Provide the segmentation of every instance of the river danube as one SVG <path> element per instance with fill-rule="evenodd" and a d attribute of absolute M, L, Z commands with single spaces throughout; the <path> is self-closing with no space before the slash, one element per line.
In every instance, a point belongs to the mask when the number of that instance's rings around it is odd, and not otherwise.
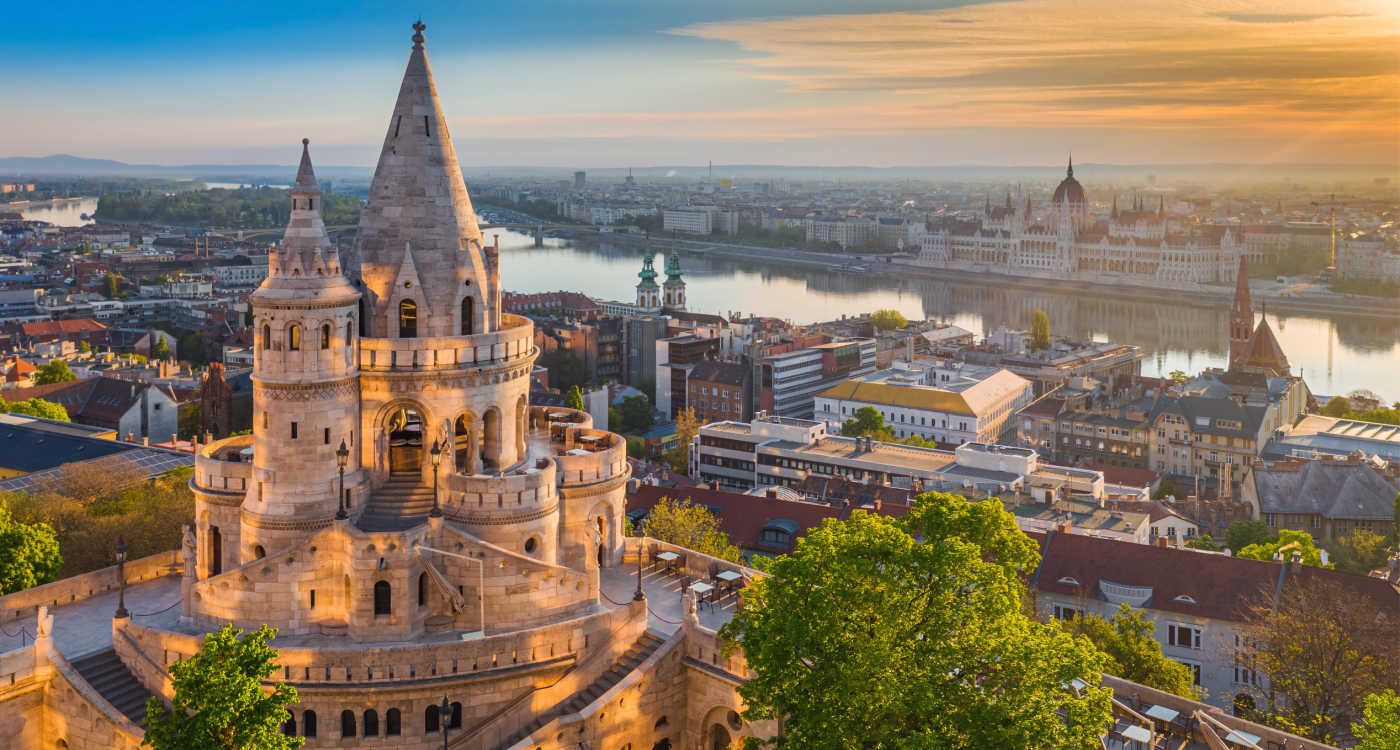
<path fill-rule="evenodd" d="M 1228 350 L 1228 303 L 1209 305 L 1104 298 L 1060 292 L 1040 292 L 960 282 L 827 273 L 812 270 L 683 254 L 681 258 L 690 310 L 725 315 L 734 312 L 782 318 L 801 325 L 884 308 L 897 309 L 909 319 L 930 318 L 954 323 L 981 336 L 1001 326 L 1028 328 L 1033 310 L 1046 309 L 1055 333 L 1137 345 L 1146 353 L 1143 374 L 1157 376 L 1180 370 L 1190 373 L 1225 364 Z M 1278 313 L 1270 310 L 1267 315 L 1295 371 L 1300 371 L 1315 394 L 1334 395 L 1365 387 L 1390 400 L 1400 399 L 1400 321 L 1358 316 Z M 639 251 L 608 246 L 576 245 L 549 238 L 544 248 L 534 248 L 528 236 L 501 231 L 503 288 L 520 292 L 571 290 L 604 299 L 633 300 L 642 256 Z"/>

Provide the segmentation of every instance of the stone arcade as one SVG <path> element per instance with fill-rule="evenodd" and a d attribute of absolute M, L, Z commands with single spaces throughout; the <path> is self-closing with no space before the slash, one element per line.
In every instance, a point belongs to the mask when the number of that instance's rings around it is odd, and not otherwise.
<path fill-rule="evenodd" d="M 78 620 L 55 594 L 56 613 L 38 610 L 39 643 L 6 654 L 10 684 L 32 684 L 27 700 L 0 700 L 0 727 L 27 748 L 136 748 L 142 735 L 138 695 L 171 692 L 168 664 L 197 652 L 203 634 L 224 626 L 279 628 L 280 677 L 300 691 L 283 731 L 307 737 L 307 746 L 441 748 L 446 728 L 452 747 L 722 747 L 751 730 L 739 721 L 736 685 L 743 660 L 718 655 L 713 634 L 674 589 L 665 605 L 679 627 L 648 630 L 648 601 L 631 597 L 638 543 L 622 541 L 625 484 L 631 476 L 622 437 L 593 428 L 587 413 L 528 404 L 529 374 L 537 355 L 530 320 L 502 312 L 498 248 L 483 241 L 432 78 L 419 23 L 352 253 L 343 262 L 326 235 L 308 141 L 304 140 L 285 237 L 271 258 L 268 277 L 251 298 L 255 335 L 253 434 L 216 441 L 199 451 L 191 483 L 196 499 L 195 526 L 187 535 L 177 611 L 113 617 L 111 648 L 92 656 L 50 635 L 48 623 Z M 452 710 L 442 717 L 436 707 L 446 697 Z M 685 666 L 700 656 L 706 669 Z M 616 596 L 605 596 L 606 573 Z"/>

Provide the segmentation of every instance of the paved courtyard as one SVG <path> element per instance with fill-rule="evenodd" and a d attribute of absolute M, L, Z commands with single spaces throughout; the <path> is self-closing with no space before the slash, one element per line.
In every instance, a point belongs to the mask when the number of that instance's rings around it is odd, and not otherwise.
<path fill-rule="evenodd" d="M 58 651 L 70 661 L 81 656 L 110 648 L 112 644 L 111 620 L 118 603 L 118 592 L 111 592 L 51 609 L 54 619 L 53 638 Z M 137 624 L 169 628 L 177 624 L 180 616 L 180 577 L 169 576 L 129 586 L 126 593 L 126 606 Z M 11 650 L 33 642 L 36 618 L 31 616 L 0 623 L 0 652 Z"/>
<path fill-rule="evenodd" d="M 667 575 L 658 565 L 643 569 L 643 589 L 647 598 L 649 627 L 659 633 L 670 634 L 679 629 L 683 619 L 682 583 L 679 577 Z M 624 605 L 630 603 L 636 588 L 636 571 L 635 566 L 623 566 L 602 569 L 601 585 L 606 605 Z M 708 628 L 717 629 L 732 618 L 735 609 L 736 597 L 731 595 L 715 604 L 703 603 L 700 610 L 700 623 Z"/>

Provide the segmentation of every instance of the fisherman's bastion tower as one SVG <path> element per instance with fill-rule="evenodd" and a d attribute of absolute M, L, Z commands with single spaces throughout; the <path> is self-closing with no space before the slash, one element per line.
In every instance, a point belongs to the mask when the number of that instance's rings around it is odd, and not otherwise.
<path fill-rule="evenodd" d="M 640 543 L 623 539 L 625 485 L 631 475 L 622 437 L 593 427 L 586 412 L 529 405 L 529 376 L 537 355 L 530 320 L 502 312 L 499 248 L 483 239 L 431 74 L 419 22 L 352 252 L 343 259 L 326 235 L 308 141 L 304 139 L 285 238 L 270 259 L 269 277 L 251 297 L 255 342 L 253 432 L 200 447 L 192 480 L 197 512 L 170 588 L 179 605 L 138 612 L 136 586 L 113 618 L 108 608 L 83 639 L 64 635 L 79 625 L 77 582 L 33 606 L 34 642 L 0 660 L 11 686 L 0 688 L 0 730 L 19 748 L 136 748 L 142 736 L 141 700 L 149 693 L 172 695 L 168 665 L 197 652 L 204 634 L 226 625 L 278 628 L 279 678 L 299 691 L 283 731 L 306 738 L 306 747 L 610 748 L 726 747 L 759 730 L 742 723 L 736 687 L 744 670 L 741 656 L 722 655 L 695 602 L 672 589 L 665 604 L 676 612 L 670 621 L 643 591 Z"/>

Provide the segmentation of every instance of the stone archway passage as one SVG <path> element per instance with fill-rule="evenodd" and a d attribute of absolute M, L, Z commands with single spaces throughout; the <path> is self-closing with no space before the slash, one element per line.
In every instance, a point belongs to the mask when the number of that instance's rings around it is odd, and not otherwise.
<path fill-rule="evenodd" d="M 388 439 L 389 465 L 391 474 L 400 473 L 417 473 L 421 471 L 423 456 L 423 421 L 418 411 L 410 407 L 401 407 L 390 415 L 385 425 Z"/>

